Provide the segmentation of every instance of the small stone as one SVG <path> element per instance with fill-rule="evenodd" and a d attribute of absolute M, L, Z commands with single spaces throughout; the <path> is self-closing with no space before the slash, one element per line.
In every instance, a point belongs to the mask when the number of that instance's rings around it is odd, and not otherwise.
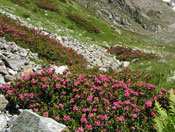
<path fill-rule="evenodd" d="M 123 61 L 123 67 L 128 67 L 130 63 L 130 62 L 125 61 L 124 63 Z"/>
<path fill-rule="evenodd" d="M 12 76 L 10 75 L 5 75 L 5 81 L 10 82 L 14 80 L 16 79 Z"/>
<path fill-rule="evenodd" d="M 8 73 L 13 76 L 17 74 L 17 72 L 11 69 L 8 69 Z"/>
<path fill-rule="evenodd" d="M 5 75 L 7 75 L 8 74 L 7 69 L 5 66 L 0 66 L 0 74 Z"/>
<path fill-rule="evenodd" d="M 58 67 L 56 66 L 51 67 L 55 69 L 55 73 L 58 74 L 63 74 L 64 72 L 64 71 L 68 70 L 68 66 L 62 66 Z"/>
<path fill-rule="evenodd" d="M 3 76 L 0 74 L 0 84 L 5 84 L 6 83 Z"/>
<path fill-rule="evenodd" d="M 4 110 L 6 107 L 8 103 L 8 102 L 4 96 L 5 95 L 0 95 L 0 111 Z"/>

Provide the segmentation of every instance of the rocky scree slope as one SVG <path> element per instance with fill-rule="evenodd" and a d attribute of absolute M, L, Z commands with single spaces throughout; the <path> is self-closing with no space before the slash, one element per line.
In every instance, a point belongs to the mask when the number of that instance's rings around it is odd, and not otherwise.
<path fill-rule="evenodd" d="M 167 3 L 160 0 L 132 0 L 82 0 L 76 0 L 79 4 L 88 9 L 92 11 L 103 18 L 110 23 L 114 25 L 124 27 L 122 28 L 128 29 L 132 31 L 142 33 L 146 33 L 145 31 L 153 32 L 157 32 L 161 30 L 161 28 L 166 27 L 168 26 L 166 25 L 172 24 L 175 20 L 175 14 L 171 7 L 171 4 L 167 4 Z"/>

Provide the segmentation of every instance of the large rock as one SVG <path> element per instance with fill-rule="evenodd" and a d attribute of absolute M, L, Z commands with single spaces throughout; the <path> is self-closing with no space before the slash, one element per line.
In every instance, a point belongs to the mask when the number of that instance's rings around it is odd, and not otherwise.
<path fill-rule="evenodd" d="M 16 71 L 20 70 L 20 69 L 24 64 L 24 62 L 20 59 L 22 58 L 17 57 L 13 57 L 11 58 L 5 58 L 4 61 L 5 62 L 7 66 Z"/>
<path fill-rule="evenodd" d="M 0 95 L 0 111 L 4 110 L 6 107 L 8 103 L 8 102 L 3 95 Z"/>
<path fill-rule="evenodd" d="M 5 84 L 6 83 L 3 76 L 0 74 L 0 84 Z"/>
<path fill-rule="evenodd" d="M 44 117 L 42 117 L 33 112 L 32 112 L 28 110 L 23 110 L 22 112 L 13 123 L 9 130 L 9 132 L 65 132 L 63 131 L 68 130 L 66 126 L 57 122 L 54 120 L 50 118 Z"/>
<path fill-rule="evenodd" d="M 0 132 L 2 132 L 2 130 L 6 127 L 7 123 L 6 117 L 5 116 L 1 114 L 0 117 Z"/>

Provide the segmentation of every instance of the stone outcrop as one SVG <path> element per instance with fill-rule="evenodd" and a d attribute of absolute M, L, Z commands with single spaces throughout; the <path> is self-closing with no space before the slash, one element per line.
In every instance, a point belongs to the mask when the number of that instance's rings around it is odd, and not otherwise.
<path fill-rule="evenodd" d="M 0 86 L 9 82 L 11 82 L 16 79 L 22 77 L 20 76 L 28 75 L 33 72 L 39 71 L 41 70 L 41 66 L 40 65 L 36 65 L 34 62 L 30 61 L 30 57 L 31 58 L 38 60 L 38 58 L 37 54 L 32 53 L 30 50 L 26 49 L 24 49 L 18 46 L 13 42 L 7 42 L 4 38 L 0 38 Z"/>

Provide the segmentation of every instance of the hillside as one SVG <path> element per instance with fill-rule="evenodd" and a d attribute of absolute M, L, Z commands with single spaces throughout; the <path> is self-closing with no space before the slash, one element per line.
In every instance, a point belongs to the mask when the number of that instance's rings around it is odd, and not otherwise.
<path fill-rule="evenodd" d="M 63 130 L 74 132 L 131 132 L 129 131 L 145 132 L 166 131 L 171 126 L 173 131 L 175 110 L 174 102 L 175 74 L 174 34 L 175 30 L 174 25 L 175 18 L 174 1 L 148 0 L 87 0 L 47 0 L 43 1 L 33 0 L 0 0 L 0 106 L 0 131 L 5 132 L 26 131 L 41 131 L 45 132 L 50 131 L 59 132 Z M 49 126 L 50 121 L 54 126 Z M 27 123 L 35 125 L 32 127 Z M 9 101 L 4 101 L 4 97 Z M 30 109 L 29 111 L 20 109 Z M 58 122 L 65 125 L 57 124 Z"/>

